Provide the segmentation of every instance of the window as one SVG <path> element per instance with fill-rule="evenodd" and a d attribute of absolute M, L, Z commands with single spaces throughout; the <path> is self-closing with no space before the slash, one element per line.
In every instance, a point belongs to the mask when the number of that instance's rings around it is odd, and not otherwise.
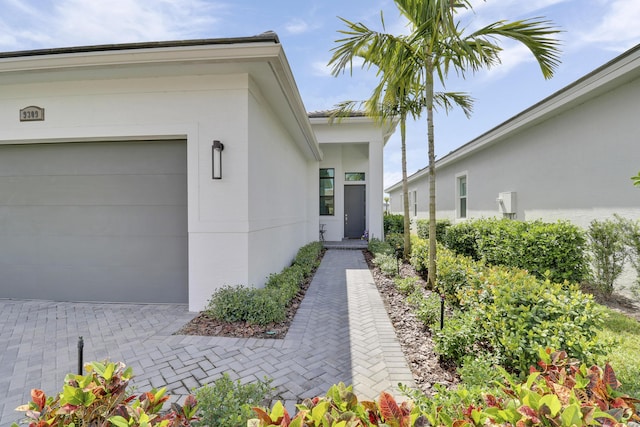
<path fill-rule="evenodd" d="M 467 175 L 457 176 L 457 185 L 458 213 L 458 218 L 467 218 Z"/>
<path fill-rule="evenodd" d="M 417 216 L 418 209 L 417 194 L 417 190 L 414 190 L 413 193 L 413 212 L 414 210 L 413 216 Z"/>
<path fill-rule="evenodd" d="M 335 174 L 335 170 L 332 168 L 325 168 L 320 170 L 320 215 L 334 215 L 334 194 Z"/>
<path fill-rule="evenodd" d="M 365 173 L 363 172 L 346 172 L 345 175 L 345 181 L 365 181 Z"/>

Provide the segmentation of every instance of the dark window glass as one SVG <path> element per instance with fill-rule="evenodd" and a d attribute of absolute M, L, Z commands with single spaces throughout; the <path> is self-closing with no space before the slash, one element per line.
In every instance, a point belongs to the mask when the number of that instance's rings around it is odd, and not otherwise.
<path fill-rule="evenodd" d="M 320 205 L 320 210 L 319 208 L 320 215 L 334 215 L 334 202 L 335 170 L 332 168 L 320 169 L 319 191 L 320 197 L 319 201 Z"/>
<path fill-rule="evenodd" d="M 365 173 L 363 172 L 349 172 L 345 173 L 345 181 L 365 181 Z"/>

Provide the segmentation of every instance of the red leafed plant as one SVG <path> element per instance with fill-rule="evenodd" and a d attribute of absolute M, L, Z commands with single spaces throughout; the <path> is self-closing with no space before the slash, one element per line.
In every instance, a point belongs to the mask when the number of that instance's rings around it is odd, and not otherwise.
<path fill-rule="evenodd" d="M 388 393 L 382 392 L 377 402 L 369 401 L 359 401 L 353 392 L 352 387 L 341 383 L 331 387 L 325 396 L 306 399 L 301 404 L 297 405 L 298 412 L 292 419 L 280 401 L 276 403 L 269 413 L 259 408 L 253 408 L 258 417 L 260 427 L 278 426 L 283 427 L 329 427 L 333 426 L 348 427 L 368 427 L 372 426 L 405 427 L 421 427 L 426 425 L 426 420 L 412 404 L 408 402 L 399 403 Z"/>
<path fill-rule="evenodd" d="M 177 427 L 191 426 L 191 421 L 196 420 L 197 402 L 193 396 L 188 396 L 185 400 L 184 405 L 172 404 L 170 410 L 165 413 L 160 413 L 165 403 L 169 398 L 165 393 L 165 388 L 143 393 L 138 396 L 126 393 L 127 388 L 133 372 L 122 363 L 100 362 L 93 362 L 85 365 L 86 375 L 68 374 L 65 378 L 62 392 L 54 396 L 46 396 L 42 390 L 34 389 L 30 392 L 33 401 L 16 409 L 25 413 L 29 427 L 69 426 L 101 426 L 134 427 L 148 426 Z M 14 422 L 11 427 L 19 427 Z"/>

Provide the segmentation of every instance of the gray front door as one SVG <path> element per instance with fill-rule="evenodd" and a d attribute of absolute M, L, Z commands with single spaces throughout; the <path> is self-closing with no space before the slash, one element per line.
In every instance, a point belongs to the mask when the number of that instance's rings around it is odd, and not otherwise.
<path fill-rule="evenodd" d="M 348 185 L 344 187 L 344 205 L 345 209 L 344 226 L 345 238 L 361 238 L 365 232 L 366 224 L 366 185 Z"/>

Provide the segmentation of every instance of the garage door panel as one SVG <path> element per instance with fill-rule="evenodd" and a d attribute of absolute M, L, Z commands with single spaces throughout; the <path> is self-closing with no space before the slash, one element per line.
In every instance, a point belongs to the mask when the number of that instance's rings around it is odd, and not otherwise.
<path fill-rule="evenodd" d="M 182 183 L 177 180 L 175 175 L 92 175 L 90 176 L 51 176 L 5 177 L 0 180 L 0 205 L 6 206 L 25 205 L 78 205 L 82 206 L 91 205 L 150 205 L 148 206 L 175 204 L 186 205 L 186 195 Z"/>
<path fill-rule="evenodd" d="M 185 224 L 187 220 L 185 206 L 47 206 L 45 210 L 40 206 L 8 206 L 0 207 L 0 238 L 8 236 L 60 235 L 109 236 L 155 236 L 159 235 L 174 236 L 184 236 L 185 230 Z"/>
<path fill-rule="evenodd" d="M 4 146 L 0 158 L 0 176 L 52 176 L 65 175 L 88 176 L 92 175 L 167 174 L 186 174 L 187 170 L 186 157 L 182 158 L 180 163 L 175 161 L 176 157 L 184 155 L 184 148 L 174 141 L 134 141 L 121 143 L 103 142 L 52 144 L 36 144 Z M 153 150 L 149 150 L 150 143 L 154 146 Z M 74 158 L 73 164 L 69 162 L 69 158 Z M 26 155 L 29 161 L 24 161 Z"/>
<path fill-rule="evenodd" d="M 156 302 L 171 302 L 182 299 L 187 292 L 186 277 L 174 270 L 163 271 L 159 270 L 152 271 L 133 268 L 123 268 L 114 270 L 103 267 L 99 269 L 88 267 L 72 267 L 59 265 L 46 269 L 34 270 L 28 266 L 11 266 L 3 271 L 3 280 L 12 281 L 21 283 L 20 288 L 7 288 L 3 290 L 4 298 L 47 299 L 61 301 L 107 301 L 147 303 L 151 301 Z M 158 287 L 157 283 L 171 280 L 177 286 L 169 287 Z"/>
<path fill-rule="evenodd" d="M 0 267 L 4 273 L 0 277 L 0 297 L 88 301 L 186 302 L 188 293 L 186 146 L 185 141 L 160 141 L 160 142 L 61 144 L 40 144 L 25 146 L 0 146 Z"/>

